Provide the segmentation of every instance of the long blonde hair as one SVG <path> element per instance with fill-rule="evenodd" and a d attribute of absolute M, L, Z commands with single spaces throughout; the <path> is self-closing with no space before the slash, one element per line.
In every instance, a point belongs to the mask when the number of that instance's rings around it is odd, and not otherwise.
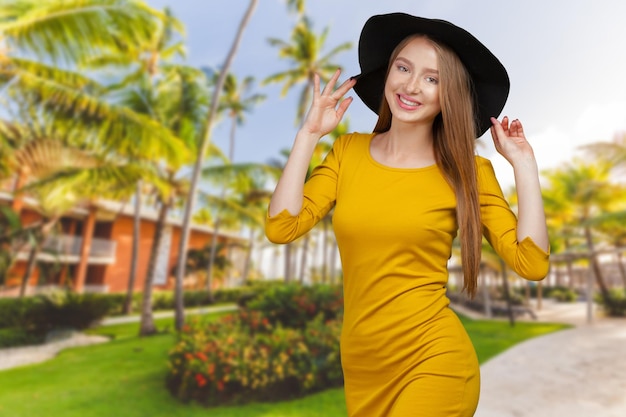
<path fill-rule="evenodd" d="M 441 112 L 435 119 L 433 126 L 434 148 L 435 158 L 447 181 L 454 190 L 457 203 L 457 222 L 459 226 L 459 234 L 464 281 L 463 288 L 471 298 L 475 295 L 481 255 L 482 237 L 475 157 L 476 124 L 471 79 L 466 69 L 454 51 L 422 34 L 409 36 L 399 43 L 392 53 L 389 63 L 388 74 L 392 64 L 405 46 L 415 38 L 422 37 L 431 42 L 438 55 L 438 69 L 440 77 L 439 90 Z M 380 133 L 390 130 L 392 115 L 388 103 L 383 95 L 379 112 L 379 117 L 373 132 Z"/>

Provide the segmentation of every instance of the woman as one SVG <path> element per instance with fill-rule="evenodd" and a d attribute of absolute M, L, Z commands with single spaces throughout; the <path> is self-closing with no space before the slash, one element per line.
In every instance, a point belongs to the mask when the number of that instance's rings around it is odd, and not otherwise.
<path fill-rule="evenodd" d="M 527 279 L 540 280 L 547 274 L 549 250 L 536 161 L 519 120 L 495 119 L 504 106 L 510 88 L 507 73 L 495 56 L 468 32 L 448 22 L 396 13 L 371 17 L 363 28 L 359 44 L 359 59 L 362 73 L 337 87 L 339 70 L 321 91 L 319 77 L 315 78 L 314 101 L 296 138 L 290 156 L 270 203 L 266 225 L 267 238 L 276 243 L 290 242 L 307 232 L 334 207 L 333 223 L 343 265 L 345 307 L 341 346 L 348 414 L 353 417 L 392 416 L 473 416 L 479 397 L 479 368 L 474 349 L 457 316 L 449 309 L 446 288 L 453 239 L 459 231 L 465 290 L 472 297 L 475 293 L 483 235 L 513 270 Z M 352 134 L 339 137 L 325 160 L 304 184 L 305 173 L 317 141 L 336 127 L 353 99 L 342 97 L 353 87 L 365 104 L 380 115 L 373 134 Z M 509 209 L 489 161 L 474 154 L 474 139 L 490 129 L 496 148 L 513 166 L 518 194 L 519 220 Z"/>

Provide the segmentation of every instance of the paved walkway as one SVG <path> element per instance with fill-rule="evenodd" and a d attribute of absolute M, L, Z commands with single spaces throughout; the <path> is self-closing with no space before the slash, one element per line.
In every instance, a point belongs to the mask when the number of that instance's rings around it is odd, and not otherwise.
<path fill-rule="evenodd" d="M 585 303 L 564 304 L 545 301 L 545 306 L 538 314 L 538 320 L 548 322 L 563 322 L 573 324 L 574 328 L 528 340 L 491 359 L 481 367 L 481 397 L 476 417 L 626 417 L 626 319 L 602 318 L 594 311 L 592 323 L 587 323 L 587 309 Z"/>
<path fill-rule="evenodd" d="M 46 343 L 41 345 L 0 349 L 0 371 L 26 365 L 40 363 L 53 358 L 63 349 L 107 342 L 109 338 L 97 335 L 89 335 L 78 332 L 68 332 L 70 333 L 61 334 Z M 207 307 L 189 310 L 185 311 L 187 315 L 202 314 L 235 310 L 237 307 L 234 305 L 222 305 L 224 306 Z M 122 316 L 118 317 L 111 317 L 103 320 L 102 325 L 111 325 L 136 322 L 140 320 L 140 316 Z M 154 312 L 154 318 L 173 317 L 173 311 L 166 311 L 164 312 Z"/>

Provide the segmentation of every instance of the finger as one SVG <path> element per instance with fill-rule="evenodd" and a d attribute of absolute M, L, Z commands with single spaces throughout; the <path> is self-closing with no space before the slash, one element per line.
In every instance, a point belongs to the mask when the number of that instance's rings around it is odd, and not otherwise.
<path fill-rule="evenodd" d="M 314 85 L 314 98 L 320 95 L 320 78 L 318 73 L 314 73 L 314 79 L 313 77 Z"/>
<path fill-rule="evenodd" d="M 498 150 L 500 146 L 500 143 L 494 126 L 493 126 L 491 127 L 490 128 L 490 133 L 492 137 L 492 139 L 496 148 L 496 150 Z"/>
<path fill-rule="evenodd" d="M 508 116 L 504 116 L 502 122 L 503 129 L 506 131 L 509 130 L 509 120 Z"/>
<path fill-rule="evenodd" d="M 340 97 L 344 96 L 351 88 L 353 88 L 356 83 L 356 79 L 354 78 L 350 78 L 342 83 L 337 89 L 334 94 L 336 94 Z"/>
<path fill-rule="evenodd" d="M 506 136 L 505 130 L 502 123 L 499 122 L 496 118 L 492 117 L 491 118 L 492 125 L 491 129 L 493 130 L 492 135 L 496 134 L 495 135 L 495 136 L 498 140 L 501 136 Z M 504 123 L 504 118 L 503 121 Z"/>
<path fill-rule="evenodd" d="M 333 75 L 329 80 L 324 89 L 322 94 L 327 95 L 331 95 L 333 92 L 336 84 L 340 75 L 341 71 L 340 69 L 337 69 Z"/>
<path fill-rule="evenodd" d="M 520 119 L 516 119 L 513 123 L 515 124 L 515 135 L 519 137 L 525 137 L 522 124 L 519 120 Z"/>
<path fill-rule="evenodd" d="M 343 116 L 354 99 L 352 97 L 348 97 L 341 102 L 337 109 L 337 116 L 340 120 Z"/>

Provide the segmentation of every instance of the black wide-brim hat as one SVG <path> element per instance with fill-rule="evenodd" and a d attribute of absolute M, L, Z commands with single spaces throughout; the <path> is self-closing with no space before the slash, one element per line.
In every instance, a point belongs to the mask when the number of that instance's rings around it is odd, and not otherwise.
<path fill-rule="evenodd" d="M 435 41 L 445 44 L 457 54 L 467 70 L 472 80 L 477 124 L 476 133 L 478 138 L 491 127 L 490 117 L 498 117 L 507 100 L 510 84 L 506 70 L 499 60 L 483 44 L 467 31 L 445 20 L 423 18 L 401 13 L 392 13 L 373 16 L 365 23 L 360 36 L 358 51 L 361 74 L 356 76 L 357 80 L 354 90 L 364 103 L 373 111 L 378 114 L 382 99 L 389 60 L 395 47 L 406 37 L 415 34 L 424 34 Z"/>

